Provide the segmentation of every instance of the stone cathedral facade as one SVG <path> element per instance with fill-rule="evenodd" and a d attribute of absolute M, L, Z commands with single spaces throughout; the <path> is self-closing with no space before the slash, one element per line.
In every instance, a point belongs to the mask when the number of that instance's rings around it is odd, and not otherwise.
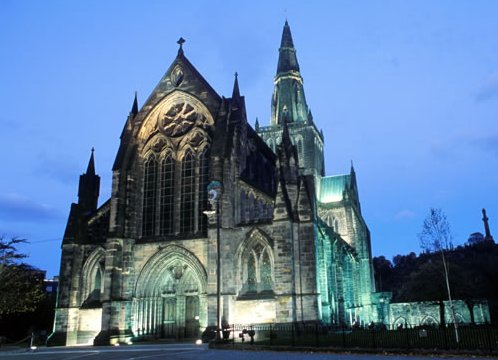
<path fill-rule="evenodd" d="M 63 240 L 58 299 L 53 333 L 49 344 L 106 344 L 136 338 L 195 337 L 207 326 L 217 324 L 217 220 L 208 203 L 207 185 L 213 181 L 222 182 L 223 191 L 219 204 L 221 315 L 223 323 L 235 324 L 318 322 L 338 325 L 379 321 L 379 303 L 373 279 L 369 230 L 362 216 L 354 168 L 344 175 L 324 176 L 324 135 L 318 128 L 308 108 L 298 61 L 287 21 L 283 30 L 271 104 L 271 118 L 268 126 L 248 125 L 245 104 L 236 76 L 231 97 L 219 96 L 185 56 L 181 38 L 178 55 L 140 109 L 136 97 L 123 129 L 113 169 L 112 197 L 98 206 L 100 178 L 95 171 L 93 150 L 86 172 L 80 176 L 78 202 L 72 204 Z"/>

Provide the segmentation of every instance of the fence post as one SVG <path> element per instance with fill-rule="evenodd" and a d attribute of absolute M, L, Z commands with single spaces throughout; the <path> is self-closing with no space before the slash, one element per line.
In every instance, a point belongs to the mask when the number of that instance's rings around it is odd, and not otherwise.
<path fill-rule="evenodd" d="M 272 329 L 272 325 L 270 322 L 269 329 L 269 341 L 270 347 L 273 343 L 273 336 Z"/>
<path fill-rule="evenodd" d="M 489 345 L 490 354 L 491 353 L 492 353 L 494 349 L 492 341 L 492 338 L 490 332 L 491 327 L 490 325 L 486 325 L 485 327 L 488 341 Z"/>
<path fill-rule="evenodd" d="M 235 346 L 235 325 L 233 322 L 232 327 L 232 344 L 234 348 Z"/>
<path fill-rule="evenodd" d="M 295 346 L 295 321 L 294 323 L 293 321 L 292 326 L 291 332 L 292 330 L 291 337 L 291 345 L 294 346 Z"/>
<path fill-rule="evenodd" d="M 345 348 L 346 348 L 346 344 L 345 329 L 344 325 L 342 325 L 342 347 Z"/>
<path fill-rule="evenodd" d="M 318 321 L 315 325 L 315 344 L 318 348 L 319 344 L 319 332 Z"/>
<path fill-rule="evenodd" d="M 375 331 L 372 327 L 371 331 L 372 337 L 372 346 L 375 350 L 376 346 L 375 335 Z"/>

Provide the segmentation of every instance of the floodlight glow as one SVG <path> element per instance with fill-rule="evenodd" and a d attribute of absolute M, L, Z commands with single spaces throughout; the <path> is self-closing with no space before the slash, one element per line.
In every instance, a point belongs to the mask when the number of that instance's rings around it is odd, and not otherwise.
<path fill-rule="evenodd" d="M 202 340 L 201 339 L 197 339 L 195 343 L 197 345 L 202 345 Z"/>

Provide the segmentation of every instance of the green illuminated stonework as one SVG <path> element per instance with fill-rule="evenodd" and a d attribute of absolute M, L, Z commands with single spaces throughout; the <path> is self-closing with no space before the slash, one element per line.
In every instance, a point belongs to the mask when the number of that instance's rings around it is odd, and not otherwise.
<path fill-rule="evenodd" d="M 77 203 L 72 204 L 63 240 L 58 299 L 53 333 L 48 345 L 104 344 L 126 342 L 132 339 L 195 338 L 208 326 L 217 326 L 217 274 L 219 264 L 221 280 L 220 310 L 222 324 L 288 323 L 305 321 L 348 326 L 354 323 L 387 322 L 400 317 L 399 308 L 389 308 L 389 294 L 375 292 L 371 257 L 370 234 L 361 212 L 354 167 L 345 175 L 325 176 L 323 151 L 324 137 L 315 124 L 306 102 L 303 83 L 290 30 L 286 22 L 283 32 L 272 100 L 272 115 L 268 126 L 252 128 L 247 121 L 245 103 L 236 77 L 231 97 L 222 97 L 212 88 L 185 56 L 181 40 L 177 56 L 141 108 L 136 97 L 124 126 L 113 169 L 111 197 L 98 208 L 100 177 L 96 174 L 93 151 L 87 170 L 80 178 Z M 219 200 L 219 223 L 208 185 L 219 181 L 224 189 Z M 218 229 L 220 244 L 220 264 L 217 251 Z"/>

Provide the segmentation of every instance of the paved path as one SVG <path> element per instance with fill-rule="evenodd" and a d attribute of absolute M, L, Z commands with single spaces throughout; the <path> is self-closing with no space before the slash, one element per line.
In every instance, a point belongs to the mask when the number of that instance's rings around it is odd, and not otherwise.
<path fill-rule="evenodd" d="M 394 356 L 347 354 L 333 354 L 286 352 L 272 352 L 225 350 L 209 350 L 206 345 L 180 344 L 159 344 L 157 345 L 135 345 L 115 347 L 65 347 L 41 348 L 34 351 L 20 350 L 0 351 L 0 360 L 94 360 L 156 360 L 160 359 L 183 360 L 323 360 L 327 359 L 340 360 L 408 360 L 426 360 L 430 357 L 416 356 Z M 463 360 L 476 359 L 470 357 L 452 357 L 452 360 Z M 432 355 L 430 359 L 436 359 Z"/>

